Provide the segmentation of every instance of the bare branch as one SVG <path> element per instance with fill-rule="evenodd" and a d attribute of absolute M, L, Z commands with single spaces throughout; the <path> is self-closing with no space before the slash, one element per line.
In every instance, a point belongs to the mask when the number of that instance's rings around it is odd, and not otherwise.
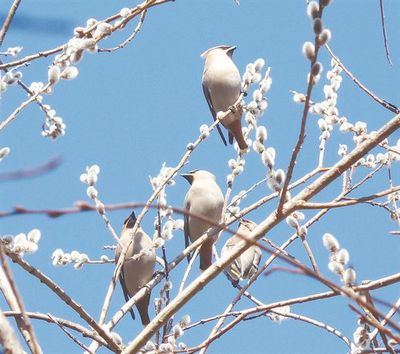
<path fill-rule="evenodd" d="M 79 346 L 83 349 L 90 354 L 93 354 L 90 350 L 73 335 L 67 330 L 66 330 L 62 324 L 58 322 L 56 318 L 54 318 L 51 314 L 47 314 L 50 319 L 69 337 L 70 338 Z"/>
<path fill-rule="evenodd" d="M 368 196 L 357 198 L 344 198 L 347 200 L 341 201 L 337 201 L 329 203 L 312 203 L 308 202 L 302 203 L 302 209 L 326 209 L 344 207 L 366 202 L 375 199 L 400 191 L 400 186 L 392 188 Z"/>
<path fill-rule="evenodd" d="M 20 312 L 21 316 L 16 318 L 18 324 L 20 328 L 21 333 L 30 349 L 34 354 L 41 354 L 42 350 L 39 344 L 32 326 L 28 317 L 25 312 L 25 307 L 21 296 L 18 290 L 15 282 L 10 268 L 7 261 L 6 261 L 4 245 L 0 244 L 0 258 L 3 270 L 6 277 L 12 293 L 16 301 L 17 307 Z"/>
<path fill-rule="evenodd" d="M 111 349 L 118 352 L 120 349 L 119 347 L 113 340 L 95 320 L 83 309 L 81 305 L 77 303 L 68 295 L 65 292 L 59 285 L 54 282 L 48 277 L 39 271 L 17 255 L 8 251 L 7 254 L 12 260 L 12 261 L 20 266 L 29 273 L 38 279 L 42 283 L 48 287 L 65 303 L 70 307 L 84 320 L 107 342 Z"/>
<path fill-rule="evenodd" d="M 20 354 L 24 353 L 24 352 L 11 325 L 7 320 L 3 312 L 0 309 L 0 342 L 3 348 L 5 353 L 11 353 Z M 20 314 L 18 311 L 18 317 Z"/>

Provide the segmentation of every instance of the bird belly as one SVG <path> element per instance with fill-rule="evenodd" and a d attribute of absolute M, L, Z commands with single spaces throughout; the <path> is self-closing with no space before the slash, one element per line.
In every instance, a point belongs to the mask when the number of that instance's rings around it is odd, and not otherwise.
<path fill-rule="evenodd" d="M 209 205 L 205 207 L 199 208 L 200 207 L 191 208 L 190 212 L 194 215 L 198 215 L 205 219 L 209 220 L 218 225 L 222 210 L 222 206 L 217 205 L 215 206 Z M 194 241 L 206 232 L 213 224 L 205 222 L 203 219 L 200 219 L 190 215 L 189 220 L 189 235 L 192 242 Z M 203 205 L 206 203 L 198 203 Z"/>

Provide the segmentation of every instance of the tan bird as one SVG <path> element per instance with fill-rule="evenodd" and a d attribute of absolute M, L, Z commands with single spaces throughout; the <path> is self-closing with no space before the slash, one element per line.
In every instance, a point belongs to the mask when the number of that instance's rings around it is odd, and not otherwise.
<path fill-rule="evenodd" d="M 253 245 L 243 253 L 226 269 L 235 280 L 242 280 L 251 277 L 258 270 L 258 266 L 261 259 L 261 251 L 259 247 L 255 245 Z M 238 236 L 239 235 L 235 235 L 227 240 L 221 251 L 221 257 L 223 257 L 231 252 L 243 239 Z M 250 220 L 242 219 L 239 226 L 238 232 L 244 236 L 248 236 L 251 232 L 257 225 L 257 224 Z"/>
<path fill-rule="evenodd" d="M 184 203 L 184 209 L 190 214 L 185 214 L 184 219 L 184 225 L 185 245 L 188 246 L 189 242 L 189 237 L 192 243 L 205 233 L 213 224 L 195 217 L 197 215 L 206 219 L 217 225 L 221 220 L 224 202 L 224 197 L 221 190 L 216 182 L 215 176 L 207 171 L 203 170 L 197 170 L 181 175 L 192 185 L 186 195 Z M 200 249 L 200 269 L 205 271 L 212 263 L 212 247 L 217 238 L 217 234 L 208 238 L 202 245 Z"/>
<path fill-rule="evenodd" d="M 218 112 L 225 112 L 229 110 L 239 98 L 241 91 L 241 79 L 239 71 L 237 67 L 232 60 L 232 55 L 236 47 L 234 46 L 221 45 L 216 47 L 210 48 L 200 56 L 205 59 L 205 63 L 202 81 L 203 91 L 211 112 L 215 121 Z M 242 112 L 242 108 L 238 107 L 235 112 L 230 112 L 221 122 L 224 127 L 229 131 L 229 141 L 232 145 L 234 137 L 237 142 L 241 151 L 245 151 L 248 146 L 243 136 L 241 122 Z M 224 135 L 218 124 L 217 129 L 225 145 L 227 145 Z"/>
<path fill-rule="evenodd" d="M 152 278 L 155 266 L 156 257 L 152 241 L 148 235 L 139 227 L 134 236 L 132 234 L 132 230 L 136 222 L 136 218 L 134 212 L 125 220 L 121 233 L 121 237 L 116 248 L 115 257 L 117 263 L 123 248 L 130 242 L 133 237 L 133 241 L 130 245 L 127 252 L 126 257 L 121 270 L 119 279 L 122 287 L 126 302 L 133 296 Z M 150 298 L 150 292 L 135 304 L 137 308 L 143 325 L 147 325 L 150 321 L 148 313 L 148 309 Z M 135 317 L 131 308 L 131 314 L 133 318 Z"/>

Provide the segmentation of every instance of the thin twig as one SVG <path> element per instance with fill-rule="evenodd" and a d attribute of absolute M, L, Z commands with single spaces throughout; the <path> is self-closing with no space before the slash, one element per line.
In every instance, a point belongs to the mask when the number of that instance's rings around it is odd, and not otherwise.
<path fill-rule="evenodd" d="M 128 44 L 135 38 L 137 34 L 141 29 L 142 26 L 144 22 L 147 11 L 148 10 L 144 10 L 141 15 L 140 19 L 132 34 L 124 41 L 117 46 L 116 46 L 112 48 L 100 48 L 99 47 L 98 52 L 112 52 L 123 48 Z"/>
<path fill-rule="evenodd" d="M 38 96 L 44 92 L 51 86 L 49 82 L 48 84 L 44 86 L 41 90 L 38 91 L 27 100 L 25 101 L 18 107 L 4 120 L 0 123 L 0 131 L 2 131 L 6 125 L 7 126 L 12 120 L 14 120 L 19 113 L 31 103 L 36 100 Z"/>
<path fill-rule="evenodd" d="M 392 317 L 399 311 L 400 307 L 400 297 L 393 306 L 388 313 L 381 322 L 381 325 L 384 326 L 387 324 L 388 320 Z M 371 334 L 371 338 L 375 338 L 378 333 L 379 333 L 378 329 L 375 329 Z"/>
<path fill-rule="evenodd" d="M 56 318 L 55 318 L 50 314 L 48 313 L 47 315 L 62 331 L 70 338 L 79 346 L 87 352 L 91 354 L 93 354 L 88 348 L 73 335 L 67 330 L 65 329 L 63 325 L 58 322 Z"/>
<path fill-rule="evenodd" d="M 103 343 L 103 345 L 108 346 L 104 339 L 99 336 L 94 332 L 86 328 L 79 324 L 51 315 L 59 323 L 63 326 L 71 329 L 80 333 L 85 337 L 90 338 Z M 26 311 L 27 316 L 32 319 L 44 321 L 50 323 L 55 323 L 49 318 L 48 314 L 33 312 Z M 16 311 L 3 311 L 4 315 L 7 317 L 15 317 L 20 315 L 20 312 Z"/>
<path fill-rule="evenodd" d="M 396 114 L 400 113 L 400 109 L 395 105 L 379 97 L 365 86 L 351 73 L 349 69 L 347 69 L 337 56 L 336 56 L 332 50 L 329 46 L 330 45 L 325 45 L 326 48 L 332 57 L 349 77 L 354 83 L 372 98 L 382 106 L 395 114 Z"/>
<path fill-rule="evenodd" d="M 185 272 L 182 278 L 179 288 L 178 294 L 182 292 L 184 288 L 185 284 L 185 283 L 192 268 L 195 260 L 197 258 L 199 250 L 200 247 L 198 247 L 192 255 L 189 263 L 185 270 Z"/>
<path fill-rule="evenodd" d="M 13 4 L 11 6 L 8 14 L 6 18 L 0 31 L 0 47 L 2 46 L 5 36 L 12 21 L 18 8 L 21 1 L 22 0 L 14 0 Z"/>
<path fill-rule="evenodd" d="M 282 212 L 283 206 L 285 202 L 289 184 L 290 183 L 297 159 L 305 139 L 305 134 L 307 119 L 310 107 L 311 96 L 312 90 L 314 86 L 314 78 L 312 74 L 312 69 L 313 65 L 317 62 L 318 54 L 321 47 L 318 40 L 318 35 L 316 35 L 314 39 L 314 51 L 315 51 L 313 59 L 311 60 L 307 90 L 301 122 L 300 129 L 295 147 L 292 153 L 289 164 L 287 168 L 285 180 L 282 188 L 279 202 L 277 210 L 278 215 Z M 322 18 L 324 8 L 320 6 L 319 11 L 319 18 Z"/>
<path fill-rule="evenodd" d="M 382 28 L 384 43 L 385 51 L 387 59 L 390 65 L 393 65 L 390 57 L 388 41 L 386 28 L 385 21 L 384 0 L 380 0 L 379 5 L 380 3 L 380 11 Z"/>
<path fill-rule="evenodd" d="M 400 186 L 395 187 L 368 196 L 357 198 L 347 198 L 343 201 L 336 201 L 328 203 L 311 203 L 307 202 L 301 203 L 301 209 L 329 209 L 334 208 L 345 207 L 357 204 L 362 203 L 375 199 L 400 191 Z"/>

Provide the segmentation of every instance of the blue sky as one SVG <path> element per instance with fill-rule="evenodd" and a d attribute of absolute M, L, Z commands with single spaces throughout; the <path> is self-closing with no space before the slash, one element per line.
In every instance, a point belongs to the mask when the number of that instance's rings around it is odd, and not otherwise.
<path fill-rule="evenodd" d="M 114 53 L 87 54 L 78 65 L 80 73 L 76 80 L 58 83 L 52 96 L 45 96 L 45 103 L 50 104 L 67 124 L 66 135 L 53 142 L 40 136 L 44 116 L 34 104 L 0 133 L 0 147 L 9 146 L 12 152 L 0 165 L 0 173 L 41 164 L 55 156 L 61 156 L 64 163 L 56 170 L 39 178 L 2 182 L 0 191 L 1 212 L 20 204 L 29 208 L 67 208 L 78 200 L 89 200 L 79 177 L 87 165 L 98 164 L 101 169 L 98 185 L 100 199 L 105 203 L 128 202 L 145 202 L 152 191 L 148 177 L 157 175 L 162 163 L 173 166 L 180 160 L 187 144 L 197 138 L 200 126 L 212 121 L 201 87 L 203 64 L 200 54 L 207 48 L 221 44 L 237 45 L 234 60 L 242 74 L 246 65 L 261 56 L 271 68 L 272 87 L 267 96 L 269 107 L 260 121 L 268 130 L 267 145 L 276 148 L 276 167 L 286 169 L 297 135 L 303 106 L 294 103 L 289 90 L 305 92 L 308 64 L 301 51 L 303 41 L 314 40 L 310 23 L 306 13 L 306 1 L 285 1 L 245 0 L 238 6 L 231 0 L 177 1 L 150 9 L 140 33 L 130 45 Z M 101 247 L 114 243 L 96 212 L 51 219 L 33 215 L 0 218 L 0 234 L 15 234 L 37 228 L 42 231 L 39 251 L 26 259 L 55 280 L 97 319 L 112 272 L 112 266 L 86 266 L 78 272 L 71 267 L 56 268 L 51 265 L 51 254 L 57 247 L 69 252 L 76 249 L 95 259 L 106 252 Z M 398 18 L 400 3 L 386 0 L 386 21 L 393 66 L 386 62 L 381 31 L 379 7 L 376 1 L 355 0 L 351 2 L 336 0 L 324 12 L 324 25 L 332 31 L 331 47 L 359 79 L 381 97 L 395 104 L 399 102 L 399 61 L 400 55 Z M 340 281 L 327 270 L 328 252 L 322 247 L 321 236 L 326 232 L 333 233 L 348 250 L 359 280 L 378 278 L 395 272 L 399 249 L 398 239 L 387 233 L 397 227 L 382 210 L 368 206 L 357 206 L 350 209 L 333 211 L 310 230 L 308 239 L 323 274 L 335 281 Z M 2 48 L 23 45 L 22 56 L 55 47 L 69 41 L 76 26 L 84 26 L 88 18 L 103 19 L 125 7 L 133 6 L 132 2 L 84 1 L 48 1 L 22 2 Z M 290 319 L 277 325 L 264 317 L 243 323 L 214 343 L 209 353 L 344 353 L 347 349 L 337 338 L 320 329 Z M 338 103 L 339 112 L 353 122 L 361 120 L 368 122 L 369 130 L 377 129 L 392 117 L 392 113 L 381 108 L 344 76 Z M 327 290 L 324 286 L 304 277 L 282 272 L 276 272 L 255 284 L 252 293 L 266 303 Z M 223 191 L 229 168 L 226 161 L 236 156 L 233 148 L 223 146 L 217 133 L 213 132 L 191 157 L 185 171 L 200 168 L 214 173 Z M 189 313 L 194 321 L 222 312 L 237 292 L 221 275 L 180 311 L 177 317 Z M 27 309 L 56 315 L 78 321 L 77 316 L 40 284 L 15 266 L 13 269 Z M 355 314 L 348 308 L 346 300 L 336 298 L 312 304 L 294 306 L 291 310 L 331 324 L 350 337 L 357 326 Z M 58 328 L 39 322 L 33 322 L 45 353 L 77 353 L 81 350 L 69 341 Z M 310 116 L 306 142 L 295 170 L 295 179 L 314 168 L 318 157 L 318 129 L 316 116 Z M 253 150 L 246 158 L 246 172 L 237 179 L 234 194 L 265 177 L 265 168 Z M 26 83 L 47 80 L 47 68 L 54 58 L 49 56 L 21 69 Z M 18 87 L 11 87 L 1 98 L 1 115 L 3 120 L 27 95 Z M 176 177 L 176 186 L 167 189 L 169 205 L 181 207 L 188 186 L 184 179 Z M 370 194 L 389 187 L 386 169 L 355 195 Z M 116 328 L 126 342 L 141 330 L 141 325 L 127 316 Z M 351 137 L 337 132 L 328 144 L 327 163 L 335 163 L 339 141 L 351 145 Z M 189 345 L 197 345 L 210 331 L 210 324 L 186 332 L 182 340 Z M 317 101 L 323 97 L 322 89 L 330 61 L 330 55 L 322 48 L 320 58 L 325 70 L 312 98 Z M 281 224 L 268 236 L 277 244 L 283 243 L 291 234 L 289 226 Z M 102 42 L 102 47 L 112 47 L 127 37 L 136 24 L 132 23 L 123 31 Z M 167 246 L 170 259 L 183 248 L 183 235 L 179 231 Z M 260 223 L 276 206 L 276 201 L 252 213 L 249 218 Z M 396 301 L 399 285 L 375 293 L 389 303 Z M 108 213 L 113 225 L 118 231 L 129 210 Z M 300 244 L 295 244 L 289 251 L 308 265 L 308 259 Z M 328 201 L 340 187 L 340 181 L 318 197 L 318 201 Z M 269 192 L 264 185 L 241 205 L 246 206 Z M 152 234 L 154 212 L 150 212 L 143 223 L 143 228 Z M 113 299 L 112 311 L 124 302 L 119 288 Z M 3 17 L 12 2 L 5 0 L 0 13 Z M 253 306 L 246 299 L 238 305 L 239 309 Z M 355 175 L 359 179 L 369 171 L 361 168 Z M 173 285 L 175 292 L 180 285 L 178 276 Z M 393 145 L 400 136 L 396 133 L 390 140 Z M 181 276 L 185 267 L 181 264 L 176 273 Z M 227 235 L 216 245 L 219 251 Z M 199 272 L 196 266 L 192 274 L 192 280 Z M 399 183 L 394 173 L 393 184 Z M 158 293 L 158 288 L 153 291 L 153 299 Z"/>

